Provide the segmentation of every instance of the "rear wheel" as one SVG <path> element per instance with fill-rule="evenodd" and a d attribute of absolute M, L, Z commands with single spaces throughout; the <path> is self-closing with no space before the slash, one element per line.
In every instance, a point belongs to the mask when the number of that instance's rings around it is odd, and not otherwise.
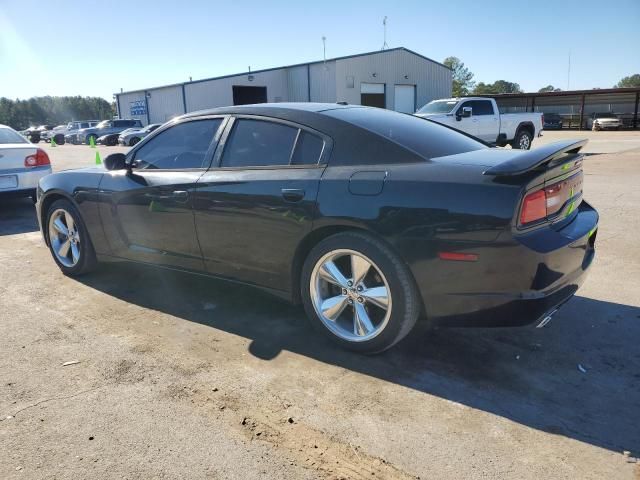
<path fill-rule="evenodd" d="M 517 132 L 516 136 L 511 144 L 512 148 L 517 149 L 529 150 L 531 146 L 532 140 L 532 135 L 528 130 L 522 129 Z"/>
<path fill-rule="evenodd" d="M 309 254 L 305 262 L 301 278 L 301 291 L 306 312 L 315 327 L 345 348 L 362 353 L 377 353 L 386 350 L 406 336 L 415 324 L 420 311 L 419 296 L 410 272 L 398 256 L 387 246 L 371 236 L 357 232 L 345 232 L 330 237 L 320 242 Z"/>
<path fill-rule="evenodd" d="M 130 141 L 129 144 L 131 146 L 135 146 L 140 140 L 141 139 L 137 137 L 133 137 Z"/>
<path fill-rule="evenodd" d="M 54 202 L 47 211 L 46 224 L 50 250 L 56 263 L 65 275 L 74 276 L 89 272 L 95 268 L 97 262 L 95 252 L 87 231 L 79 213 L 70 201 L 62 199 Z"/>

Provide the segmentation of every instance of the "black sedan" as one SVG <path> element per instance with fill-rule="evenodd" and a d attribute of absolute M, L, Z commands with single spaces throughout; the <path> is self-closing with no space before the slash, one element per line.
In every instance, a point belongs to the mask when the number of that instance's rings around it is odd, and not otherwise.
<path fill-rule="evenodd" d="M 294 302 L 302 302 L 313 324 L 341 345 L 360 352 L 373 353 L 389 348 L 409 333 L 418 319 L 445 326 L 509 326 L 546 323 L 554 312 L 576 292 L 593 260 L 598 214 L 582 197 L 582 147 L 586 141 L 565 141 L 526 151 L 489 148 L 472 137 L 428 120 L 380 109 L 357 106 L 307 103 L 229 107 L 188 114 L 162 126 L 126 153 L 107 156 L 105 167 L 53 173 L 40 181 L 37 209 L 44 237 L 56 263 L 67 276 L 91 271 L 99 260 L 121 259 L 214 276 L 259 287 Z"/>

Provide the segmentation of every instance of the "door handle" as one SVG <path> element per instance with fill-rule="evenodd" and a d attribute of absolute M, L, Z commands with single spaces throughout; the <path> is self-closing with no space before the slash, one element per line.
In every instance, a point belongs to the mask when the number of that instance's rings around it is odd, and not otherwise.
<path fill-rule="evenodd" d="M 304 199 L 305 191 L 302 189 L 284 189 L 284 187 L 281 191 L 282 196 L 285 201 L 292 202 L 298 202 Z"/>
<path fill-rule="evenodd" d="M 188 199 L 189 195 L 188 191 L 176 190 L 174 191 L 162 191 L 158 194 L 151 195 L 151 198 L 155 200 L 164 200 L 185 201 Z"/>

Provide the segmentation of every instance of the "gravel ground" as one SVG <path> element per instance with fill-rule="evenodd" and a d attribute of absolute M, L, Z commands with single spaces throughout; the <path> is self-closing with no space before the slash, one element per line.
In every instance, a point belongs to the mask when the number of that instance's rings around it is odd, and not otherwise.
<path fill-rule="evenodd" d="M 586 284 L 545 329 L 442 329 L 430 333 L 420 327 L 392 351 L 372 358 L 343 352 L 315 335 L 301 310 L 249 288 L 124 263 L 104 265 L 93 274 L 75 280 L 61 275 L 40 238 L 31 203 L 21 200 L 0 202 L 0 478 L 125 478 L 134 479 L 371 478 L 640 479 L 640 465 L 631 463 L 640 452 L 639 410 L 640 406 L 640 249 L 638 239 L 640 222 L 640 149 L 629 151 L 623 141 L 625 153 L 592 155 L 586 159 L 586 197 L 601 213 L 596 260 Z M 84 146 L 48 147 L 55 170 L 93 164 L 95 152 Z M 102 156 L 120 148 L 99 148 Z"/>

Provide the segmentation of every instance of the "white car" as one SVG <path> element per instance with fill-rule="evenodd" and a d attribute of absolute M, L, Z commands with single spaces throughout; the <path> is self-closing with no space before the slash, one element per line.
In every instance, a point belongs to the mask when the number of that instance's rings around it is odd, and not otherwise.
<path fill-rule="evenodd" d="M 31 143 L 17 132 L 8 126 L 0 125 L 0 195 L 21 196 L 29 196 L 36 202 L 36 193 L 39 180 L 52 172 L 49 157 L 45 151 Z"/>
<path fill-rule="evenodd" d="M 128 129 L 124 131 L 119 135 L 118 140 L 118 144 L 126 146 L 133 146 L 152 132 L 161 126 L 163 124 L 151 124 L 141 129 Z"/>
<path fill-rule="evenodd" d="M 612 113 L 608 113 L 595 113 L 590 116 L 586 121 L 586 128 L 590 130 L 596 131 L 603 130 L 618 130 L 622 128 L 623 124 L 621 119 L 616 115 Z"/>
<path fill-rule="evenodd" d="M 498 107 L 494 99 L 482 97 L 463 97 L 432 101 L 418 110 L 415 115 L 444 124 L 469 134 L 493 145 L 502 146 L 509 144 L 514 148 L 528 150 L 533 140 L 540 135 L 543 128 L 543 115 L 539 113 L 524 113 L 500 114 Z"/>

